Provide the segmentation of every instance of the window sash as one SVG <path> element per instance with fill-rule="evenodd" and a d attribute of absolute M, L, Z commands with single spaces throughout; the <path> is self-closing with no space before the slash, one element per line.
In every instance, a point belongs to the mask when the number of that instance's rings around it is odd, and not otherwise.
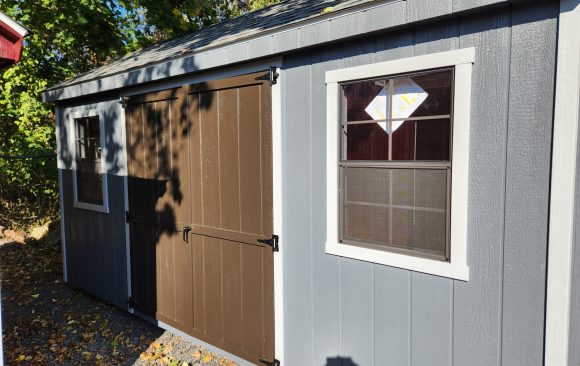
<path fill-rule="evenodd" d="M 380 250 L 447 262 L 451 262 L 451 181 L 452 177 L 451 173 L 453 149 L 453 117 L 455 88 L 455 73 L 453 67 L 401 74 L 386 77 L 366 79 L 349 82 L 339 82 L 340 95 L 339 128 L 340 154 L 337 162 L 339 170 L 339 207 L 339 233 L 338 238 L 341 243 L 357 246 L 367 247 Z M 430 211 L 434 210 L 415 206 L 407 208 L 399 207 L 393 203 L 393 197 L 389 197 L 389 204 L 378 204 L 354 202 L 347 202 L 346 177 L 348 167 L 384 169 L 415 169 L 446 170 L 446 202 L 444 211 L 445 215 L 445 251 L 444 256 L 421 248 L 407 248 L 396 245 L 391 239 L 391 234 L 388 243 L 382 243 L 363 240 L 354 240 L 346 237 L 346 218 L 347 204 L 357 204 L 381 206 L 390 209 L 388 228 L 390 234 L 393 230 L 392 215 L 393 208 L 402 209 Z M 392 118 L 392 106 L 388 113 L 388 118 L 379 120 L 360 120 L 348 121 L 347 116 L 347 101 L 343 85 L 363 82 L 382 81 L 388 86 L 391 107 L 393 103 L 393 86 L 395 78 L 404 77 L 409 77 L 428 74 L 451 69 L 451 99 L 450 114 L 402 118 Z M 388 160 L 347 160 L 347 135 L 344 131 L 348 125 L 373 124 L 379 122 L 387 122 L 392 132 L 392 122 L 403 121 L 421 121 L 440 120 L 445 119 L 450 119 L 449 161 L 392 160 L 393 138 L 392 133 L 388 134 Z"/>
<path fill-rule="evenodd" d="M 75 157 L 77 162 L 76 181 L 76 197 L 78 202 L 100 205 L 104 205 L 104 193 L 102 173 L 101 136 L 101 122 L 99 116 L 91 116 L 74 119 L 76 151 Z M 96 124 L 96 126 L 88 126 L 91 124 Z"/>

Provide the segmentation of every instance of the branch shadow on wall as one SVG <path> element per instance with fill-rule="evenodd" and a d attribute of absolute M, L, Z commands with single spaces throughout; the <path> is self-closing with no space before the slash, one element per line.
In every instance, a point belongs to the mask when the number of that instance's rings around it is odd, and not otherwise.
<path fill-rule="evenodd" d="M 192 123 L 188 116 L 188 109 L 193 113 L 209 108 L 213 102 L 211 94 L 201 102 L 196 98 L 188 98 L 187 85 L 182 87 L 154 93 L 132 96 L 124 109 L 118 107 L 119 93 L 115 92 L 66 102 L 59 105 L 61 123 L 58 138 L 61 142 L 60 155 L 61 169 L 67 173 L 62 176 L 69 180 L 72 175 L 75 157 L 73 149 L 69 145 L 69 123 L 70 113 L 82 110 L 96 110 L 103 115 L 105 130 L 105 148 L 101 158 L 105 160 L 106 172 L 103 177 L 108 183 L 110 213 L 106 214 L 83 210 L 72 206 L 73 192 L 65 191 L 65 209 L 67 213 L 67 236 L 68 279 L 70 284 L 123 308 L 127 307 L 126 285 L 119 285 L 125 281 L 126 270 L 111 267 L 125 265 L 125 260 L 120 261 L 117 257 L 124 256 L 125 249 L 117 238 L 124 236 L 124 207 L 121 187 L 125 169 L 127 169 L 129 190 L 130 232 L 131 255 L 128 259 L 131 266 L 132 305 L 143 314 L 155 318 L 162 300 L 166 309 L 175 308 L 174 296 L 159 291 L 179 291 L 172 288 L 161 288 L 160 277 L 168 266 L 166 262 L 158 260 L 169 250 L 183 243 L 183 227 L 191 223 L 188 198 L 189 182 L 182 181 L 183 169 L 187 169 L 188 149 Z M 102 275 L 103 269 L 115 270 L 116 275 Z M 109 236 L 115 237 L 115 244 L 104 243 Z M 140 77 L 150 78 L 149 70 L 143 70 Z M 116 294 L 111 294 L 111 286 L 120 288 Z M 103 226 L 103 232 L 95 235 L 95 229 Z M 66 181 L 64 187 L 72 187 L 72 182 Z M 125 162 L 125 141 L 127 146 L 127 162 Z M 125 118 L 125 132 L 121 122 Z M 91 228 L 87 229 L 87 219 Z"/>

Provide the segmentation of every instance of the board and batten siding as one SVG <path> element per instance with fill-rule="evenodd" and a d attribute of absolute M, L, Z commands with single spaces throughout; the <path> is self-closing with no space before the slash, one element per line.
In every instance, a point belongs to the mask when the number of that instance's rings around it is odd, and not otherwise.
<path fill-rule="evenodd" d="M 322 366 L 345 365 L 430 365 L 542 365 L 543 356 L 544 318 L 551 139 L 558 2 L 535 3 L 490 9 L 485 12 L 403 29 L 285 56 L 282 86 L 283 143 L 284 259 L 285 364 Z M 469 194 L 468 259 L 471 280 L 464 282 L 325 254 L 326 198 L 326 94 L 324 80 L 324 71 L 467 47 L 476 47 L 476 61 L 473 68 L 472 86 Z M 412 15 L 418 10 L 401 8 L 403 14 Z"/>
<path fill-rule="evenodd" d="M 126 173 L 123 124 L 122 109 L 116 96 L 102 96 L 99 100 L 93 99 L 57 105 L 56 111 L 58 124 L 57 137 L 59 153 L 58 169 L 61 179 L 60 184 L 62 188 L 63 237 L 66 243 L 65 252 L 67 275 L 67 282 L 119 307 L 127 309 L 127 263 L 125 239 L 125 216 L 124 181 Z M 103 113 L 105 130 L 106 151 L 103 156 L 106 162 L 109 213 L 100 212 L 74 207 L 73 202 L 74 189 L 73 184 L 72 155 L 67 143 L 69 134 L 74 132 L 69 130 L 69 118 L 74 112 L 96 110 Z"/>

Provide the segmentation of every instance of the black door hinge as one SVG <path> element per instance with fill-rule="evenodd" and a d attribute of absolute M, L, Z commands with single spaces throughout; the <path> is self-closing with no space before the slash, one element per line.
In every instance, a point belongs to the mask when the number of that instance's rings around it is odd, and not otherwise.
<path fill-rule="evenodd" d="M 272 247 L 272 251 L 274 252 L 278 252 L 279 250 L 279 236 L 273 234 L 271 239 L 258 239 L 257 241 L 260 243 L 266 244 Z"/>
<path fill-rule="evenodd" d="M 268 361 L 263 359 L 259 359 L 260 363 L 261 363 L 267 366 L 280 366 L 281 364 L 279 360 L 275 359 L 271 361 Z"/>
<path fill-rule="evenodd" d="M 276 67 L 273 66 L 269 68 L 268 74 L 265 75 L 260 77 L 256 77 L 255 80 L 258 81 L 264 80 L 270 82 L 270 86 L 271 86 L 277 83 L 277 80 L 280 74 L 276 71 Z"/>
<path fill-rule="evenodd" d="M 125 96 L 120 96 L 119 101 L 119 103 L 122 105 L 123 109 L 124 107 L 125 109 L 129 102 L 129 97 Z"/>
<path fill-rule="evenodd" d="M 133 298 L 131 297 L 129 297 L 127 303 L 130 309 L 136 308 L 134 307 L 137 305 Z"/>
<path fill-rule="evenodd" d="M 126 223 L 130 223 L 130 219 L 131 219 L 129 211 L 126 211 L 125 213 L 125 217 Z"/>

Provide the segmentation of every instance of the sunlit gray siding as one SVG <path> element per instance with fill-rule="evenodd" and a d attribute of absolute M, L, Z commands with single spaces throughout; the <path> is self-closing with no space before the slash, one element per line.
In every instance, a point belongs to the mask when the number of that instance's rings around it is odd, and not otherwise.
<path fill-rule="evenodd" d="M 542 365 L 543 356 L 544 318 L 552 115 L 558 2 L 544 2 L 492 9 L 486 12 L 405 28 L 392 32 L 285 56 L 283 77 L 283 138 L 284 218 L 285 364 L 290 365 L 442 365 Z M 340 68 L 459 48 L 476 47 L 471 113 L 468 258 L 471 280 L 464 282 L 327 255 L 324 248 L 326 221 L 326 116 L 325 71 Z M 407 17 L 426 11 L 444 11 L 448 8 L 431 10 L 407 7 Z"/>

